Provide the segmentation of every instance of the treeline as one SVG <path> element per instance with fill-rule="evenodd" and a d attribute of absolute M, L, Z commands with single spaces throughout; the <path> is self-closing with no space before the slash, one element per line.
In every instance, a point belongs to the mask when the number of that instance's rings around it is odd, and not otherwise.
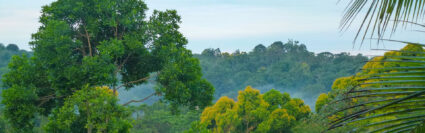
<path fill-rule="evenodd" d="M 216 89 L 215 93 L 215 97 L 228 96 L 232 98 L 236 98 L 237 92 L 245 87 L 250 85 L 264 92 L 272 88 L 290 93 L 297 97 L 302 97 L 309 105 L 313 105 L 318 95 L 322 93 L 330 91 L 331 85 L 336 78 L 351 75 L 358 71 L 368 58 L 360 54 L 354 56 L 346 53 L 333 54 L 329 52 L 324 52 L 316 54 L 308 51 L 305 45 L 291 40 L 285 43 L 278 41 L 267 47 L 261 44 L 257 45 L 251 52 L 242 52 L 238 50 L 232 53 L 222 52 L 218 49 L 206 49 L 200 54 L 195 55 L 200 61 L 204 77 L 213 84 Z"/>

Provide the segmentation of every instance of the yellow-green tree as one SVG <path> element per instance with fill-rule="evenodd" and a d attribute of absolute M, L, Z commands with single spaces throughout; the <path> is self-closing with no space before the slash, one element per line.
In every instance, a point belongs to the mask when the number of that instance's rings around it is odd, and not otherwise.
<path fill-rule="evenodd" d="M 298 120 L 306 117 L 310 114 L 311 110 L 309 106 L 304 104 L 304 101 L 298 98 L 293 98 L 282 107 L 285 109 L 287 109 L 289 114 L 293 116 Z"/>
<path fill-rule="evenodd" d="M 320 111 L 323 106 L 329 102 L 329 99 L 328 94 L 324 93 L 322 93 L 322 95 L 321 93 L 317 99 L 315 106 L 315 111 L 318 112 Z"/>
<path fill-rule="evenodd" d="M 236 103 L 234 100 L 227 97 L 221 97 L 216 103 L 216 104 L 210 107 L 205 108 L 201 116 L 201 123 L 208 125 L 213 131 L 218 132 L 228 132 L 235 129 L 234 124 L 238 123 L 239 119 L 236 117 L 237 118 L 231 117 L 236 115 L 235 113 Z"/>
<path fill-rule="evenodd" d="M 296 120 L 294 116 L 289 115 L 286 109 L 277 109 L 275 110 L 274 110 L 268 118 L 268 119 L 262 122 L 259 126 L 257 130 L 259 132 L 282 133 L 285 132 L 290 132 L 291 127 L 294 125 L 295 120 Z"/>
<path fill-rule="evenodd" d="M 282 106 L 286 103 L 291 99 L 289 94 L 285 92 L 283 94 L 278 91 L 274 89 L 271 90 L 263 94 L 263 98 L 270 106 L 269 105 L 269 110 L 273 110 L 278 108 Z"/>
<path fill-rule="evenodd" d="M 239 91 L 237 106 L 237 115 L 241 117 L 242 121 L 242 122 L 239 128 L 246 132 L 249 132 L 254 130 L 258 125 L 260 123 L 269 115 L 267 108 L 270 105 L 264 101 L 259 91 L 260 90 L 253 89 L 253 88 L 249 86 L 243 91 Z"/>
<path fill-rule="evenodd" d="M 237 102 L 227 97 L 221 97 L 213 106 L 205 108 L 201 116 L 200 122 L 194 123 L 192 128 L 187 132 L 206 132 L 206 131 L 219 133 L 226 132 L 289 132 L 291 127 L 295 124 L 295 121 L 306 117 L 311 113 L 309 106 L 305 105 L 301 99 L 291 98 L 288 93 L 281 93 L 278 91 L 273 89 L 262 95 L 259 91 L 249 86 L 243 91 L 239 91 Z"/>

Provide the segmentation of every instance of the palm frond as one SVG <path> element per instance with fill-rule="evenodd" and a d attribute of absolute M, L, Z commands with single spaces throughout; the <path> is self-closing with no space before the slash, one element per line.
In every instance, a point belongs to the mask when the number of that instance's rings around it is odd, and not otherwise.
<path fill-rule="evenodd" d="M 422 21 L 425 10 L 425 0 L 350 0 L 347 7 L 344 11 L 344 15 L 340 23 L 341 30 L 346 30 L 353 22 L 358 15 L 364 11 L 367 12 L 363 18 L 360 26 L 355 37 L 355 42 L 361 36 L 362 43 L 370 31 L 370 38 L 372 38 L 376 33 L 378 38 L 382 38 L 387 29 L 391 30 L 391 35 L 399 26 L 401 23 L 403 27 L 409 24 L 421 26 L 425 25 L 418 23 Z"/>
<path fill-rule="evenodd" d="M 375 62 L 380 64 L 391 63 L 386 66 L 368 68 L 362 69 L 365 71 L 356 75 L 356 86 L 344 94 L 343 98 L 336 101 L 341 102 L 345 101 L 350 104 L 337 110 L 333 115 L 340 115 L 332 121 L 329 129 L 332 129 L 347 125 L 353 124 L 358 125 L 358 129 L 368 132 L 410 132 L 422 127 L 425 121 L 425 68 L 424 55 L 414 54 L 407 51 L 397 51 L 399 55 L 392 55 L 384 56 L 384 60 Z M 367 73 L 372 71 L 376 73 Z M 351 101 L 356 98 L 355 102 Z"/>

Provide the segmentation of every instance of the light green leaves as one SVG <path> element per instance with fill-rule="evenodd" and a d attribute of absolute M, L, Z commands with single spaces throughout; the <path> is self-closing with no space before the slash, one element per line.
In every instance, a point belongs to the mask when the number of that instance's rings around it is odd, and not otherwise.
<path fill-rule="evenodd" d="M 221 97 L 213 106 L 205 108 L 201 116 L 201 120 L 199 123 L 195 123 L 189 131 L 204 131 L 208 129 L 207 131 L 220 133 L 223 132 L 259 132 L 264 133 L 285 132 L 289 132 L 291 128 L 297 120 L 301 120 L 307 117 L 310 113 L 310 108 L 304 104 L 302 100 L 295 98 L 291 99 L 288 93 L 281 93 L 273 89 L 263 95 L 257 90 L 249 86 L 244 91 L 240 91 L 236 103 L 234 100 L 227 97 Z"/>

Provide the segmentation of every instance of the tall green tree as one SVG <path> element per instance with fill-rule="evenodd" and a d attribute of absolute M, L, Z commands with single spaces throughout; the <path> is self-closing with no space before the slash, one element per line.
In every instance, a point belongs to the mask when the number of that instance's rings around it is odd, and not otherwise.
<path fill-rule="evenodd" d="M 43 7 L 40 19 L 41 25 L 37 33 L 32 35 L 33 41 L 30 43 L 35 54 L 31 57 L 23 56 L 13 58 L 9 66 L 10 71 L 3 77 L 4 85 L 7 89 L 3 93 L 5 108 L 5 115 L 17 131 L 30 131 L 34 125 L 33 120 L 35 115 L 39 114 L 47 116 L 51 114 L 53 110 L 63 107 L 72 95 L 85 87 L 108 86 L 116 94 L 118 89 L 129 89 L 134 86 L 145 83 L 152 73 L 157 73 L 158 89 L 153 95 L 163 95 L 165 100 L 175 106 L 180 105 L 186 105 L 193 108 L 198 107 L 202 108 L 210 104 L 214 88 L 205 80 L 201 78 L 199 63 L 185 47 L 187 40 L 178 30 L 181 19 L 175 10 L 159 11 L 154 11 L 148 19 L 145 14 L 148 9 L 144 2 L 137 0 L 59 0 Z M 80 124 L 74 129 L 89 128 Z M 134 100 L 126 103 L 137 102 L 142 100 Z M 170 77 L 170 81 L 165 77 Z"/>

